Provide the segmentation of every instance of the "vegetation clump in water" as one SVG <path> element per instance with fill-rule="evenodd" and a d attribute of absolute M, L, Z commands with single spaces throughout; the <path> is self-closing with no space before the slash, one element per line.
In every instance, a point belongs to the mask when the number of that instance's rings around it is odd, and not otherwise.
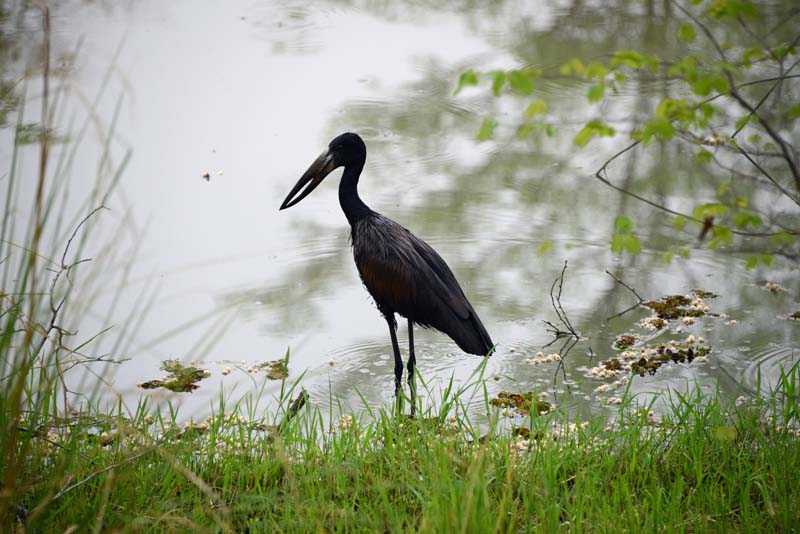
<path fill-rule="evenodd" d="M 638 339 L 638 335 L 632 334 L 623 334 L 618 337 L 613 346 L 617 349 L 623 350 L 629 348 L 636 343 Z"/>
<path fill-rule="evenodd" d="M 685 317 L 702 317 L 708 314 L 708 307 L 703 304 L 701 296 L 694 300 L 686 296 L 680 295 L 670 295 L 656 301 L 647 301 L 642 304 L 653 310 L 661 319 L 669 321 Z"/>
<path fill-rule="evenodd" d="M 718 298 L 718 295 L 712 292 L 707 291 L 700 289 L 695 288 L 690 291 L 700 299 L 713 299 Z"/>
<path fill-rule="evenodd" d="M 286 358 L 281 360 L 276 360 L 262 363 L 257 366 L 260 369 L 266 370 L 266 377 L 271 380 L 282 380 L 288 377 L 289 373 L 288 364 Z"/>
<path fill-rule="evenodd" d="M 599 393 L 604 393 L 614 388 L 624 386 L 628 380 L 627 376 L 618 377 L 622 375 L 635 374 L 643 377 L 646 373 L 652 376 L 664 363 L 690 363 L 695 360 L 702 362 L 706 361 L 711 348 L 705 345 L 705 340 L 698 336 L 690 335 L 684 340 L 679 342 L 674 340 L 667 343 L 644 345 L 638 350 L 623 350 L 619 356 L 602 361 L 597 365 L 589 370 L 589 375 L 598 378 L 619 378 L 612 384 L 602 384 L 594 390 Z"/>
<path fill-rule="evenodd" d="M 705 346 L 694 346 L 688 343 L 683 343 L 674 345 L 666 344 L 662 344 L 652 347 L 648 351 L 650 357 L 643 357 L 631 364 L 630 370 L 632 374 L 636 374 L 643 377 L 646 373 L 653 375 L 664 364 L 668 362 L 681 363 L 691 363 L 696 357 L 706 357 L 711 350 Z"/>
<path fill-rule="evenodd" d="M 786 288 L 781 285 L 781 284 L 773 282 L 766 282 L 763 287 L 763 288 L 772 293 L 775 294 L 786 292 Z"/>
<path fill-rule="evenodd" d="M 189 365 L 185 365 L 177 360 L 167 360 L 162 363 L 160 368 L 168 373 L 168 376 L 162 379 L 157 379 L 144 382 L 138 385 L 144 389 L 151 389 L 164 388 L 174 392 L 189 392 L 193 391 L 199 387 L 197 383 L 210 375 L 210 371 Z"/>
<path fill-rule="evenodd" d="M 505 391 L 500 391 L 496 397 L 491 399 L 490 402 L 493 406 L 498 406 L 510 411 L 510 414 L 527 415 L 532 413 L 535 415 L 544 415 L 550 412 L 553 408 L 551 404 L 534 396 L 533 392 L 521 393 L 513 393 Z"/>

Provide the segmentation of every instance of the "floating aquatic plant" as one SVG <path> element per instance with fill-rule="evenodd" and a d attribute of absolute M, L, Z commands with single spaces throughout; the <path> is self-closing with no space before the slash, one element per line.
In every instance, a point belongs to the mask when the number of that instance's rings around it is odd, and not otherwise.
<path fill-rule="evenodd" d="M 166 360 L 161 365 L 161 370 L 165 371 L 169 374 L 164 378 L 147 381 L 139 384 L 139 388 L 150 389 L 164 388 L 176 392 L 191 392 L 199 387 L 197 383 L 210 375 L 209 371 L 190 365 L 185 365 L 177 360 Z"/>
<path fill-rule="evenodd" d="M 500 391 L 496 397 L 491 399 L 490 402 L 493 406 L 498 406 L 506 409 L 510 409 L 515 413 L 521 415 L 528 415 L 532 413 L 536 415 L 545 415 L 553 409 L 551 404 L 534 396 L 533 392 L 521 393 L 513 393 L 505 391 Z"/>
<path fill-rule="evenodd" d="M 286 359 L 275 360 L 258 364 L 256 368 L 266 370 L 266 377 L 271 380 L 282 380 L 288 377 L 289 373 L 288 363 Z"/>
<path fill-rule="evenodd" d="M 614 347 L 617 349 L 623 350 L 628 348 L 635 344 L 638 339 L 638 335 L 632 334 L 624 334 L 617 337 L 616 341 L 614 343 Z"/>

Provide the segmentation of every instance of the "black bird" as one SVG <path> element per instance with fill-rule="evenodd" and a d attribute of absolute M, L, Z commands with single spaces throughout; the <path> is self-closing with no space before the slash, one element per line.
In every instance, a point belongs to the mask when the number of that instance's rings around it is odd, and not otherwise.
<path fill-rule="evenodd" d="M 395 391 L 399 398 L 403 369 L 403 364 L 397 340 L 395 312 L 407 318 L 409 341 L 408 380 L 410 386 L 413 412 L 415 356 L 412 323 L 438 330 L 448 335 L 466 353 L 487 356 L 494 346 L 491 338 L 467 299 L 449 267 L 434 249 L 400 225 L 367 207 L 358 195 L 357 186 L 366 158 L 366 146 L 362 139 L 355 133 L 344 133 L 331 141 L 327 150 L 316 159 L 292 189 L 280 207 L 281 211 L 297 204 L 317 187 L 328 174 L 338 167 L 345 167 L 339 186 L 339 202 L 351 226 L 351 239 L 355 262 L 363 282 L 389 326 L 395 362 Z"/>

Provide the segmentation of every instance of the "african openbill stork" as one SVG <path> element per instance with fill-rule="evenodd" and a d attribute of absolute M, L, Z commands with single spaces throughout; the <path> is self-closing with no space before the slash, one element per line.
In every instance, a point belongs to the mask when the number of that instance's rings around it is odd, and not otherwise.
<path fill-rule="evenodd" d="M 363 283 L 389 326 L 395 364 L 395 394 L 400 397 L 403 366 L 397 339 L 395 313 L 407 318 L 409 342 L 408 379 L 411 395 L 412 414 L 414 409 L 414 375 L 415 355 L 413 339 L 413 324 L 436 329 L 448 335 L 466 353 L 487 356 L 494 345 L 488 333 L 464 294 L 451 270 L 435 250 L 404 227 L 372 210 L 359 198 L 357 186 L 366 158 L 366 145 L 356 133 L 344 133 L 331 141 L 328 147 L 311 165 L 291 190 L 281 206 L 280 211 L 298 203 L 316 188 L 328 174 L 338 167 L 345 167 L 339 186 L 339 202 L 351 227 L 351 239 L 355 262 Z"/>

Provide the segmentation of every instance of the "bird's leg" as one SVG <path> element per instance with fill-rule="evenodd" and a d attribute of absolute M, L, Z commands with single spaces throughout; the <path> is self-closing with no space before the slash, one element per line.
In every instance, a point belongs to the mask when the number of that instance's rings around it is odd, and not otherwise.
<path fill-rule="evenodd" d="M 410 390 L 411 414 L 413 417 L 415 413 L 415 396 L 416 392 L 414 371 L 415 363 L 415 355 L 413 335 L 413 323 L 409 318 L 408 323 L 409 353 L 409 357 L 407 365 L 408 373 L 408 382 Z"/>
<path fill-rule="evenodd" d="M 385 317 L 389 326 L 394 356 L 395 364 L 394 370 L 395 372 L 395 394 L 399 403 L 402 396 L 402 385 L 401 387 L 402 380 L 403 364 L 397 339 L 396 332 L 396 324 L 393 315 Z"/>

